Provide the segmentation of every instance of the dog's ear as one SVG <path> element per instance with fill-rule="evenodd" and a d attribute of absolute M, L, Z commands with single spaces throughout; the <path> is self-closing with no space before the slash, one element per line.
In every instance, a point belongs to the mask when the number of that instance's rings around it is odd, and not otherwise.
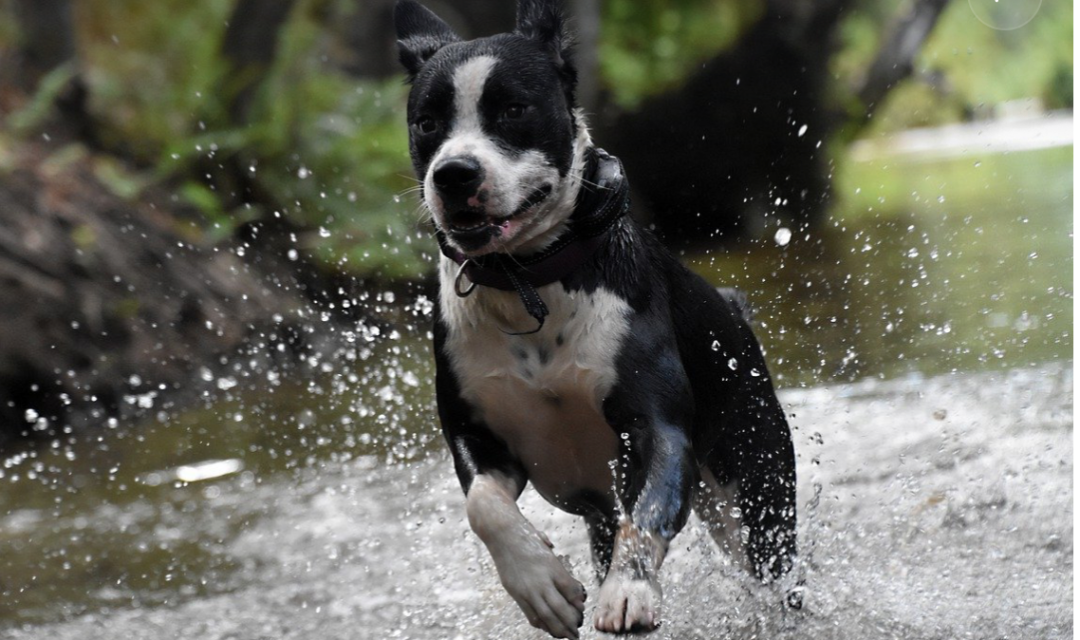
<path fill-rule="evenodd" d="M 546 47 L 558 66 L 564 73 L 568 71 L 573 75 L 570 56 L 572 41 L 565 28 L 563 17 L 557 0 L 518 0 L 516 33 L 537 40 Z"/>
<path fill-rule="evenodd" d="M 446 45 L 461 40 L 447 24 L 427 8 L 412 0 L 398 0 L 395 7 L 394 16 L 398 39 L 399 59 L 411 78 L 415 77 L 421 68 L 435 53 Z"/>

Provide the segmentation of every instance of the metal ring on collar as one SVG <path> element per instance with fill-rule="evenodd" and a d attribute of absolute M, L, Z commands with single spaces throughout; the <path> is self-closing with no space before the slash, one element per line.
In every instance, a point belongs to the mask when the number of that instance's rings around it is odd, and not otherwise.
<path fill-rule="evenodd" d="M 477 286 L 476 282 L 471 282 L 468 288 L 464 291 L 461 290 L 460 283 L 465 273 L 465 268 L 470 262 L 469 260 L 465 260 L 460 266 L 457 274 L 454 280 L 454 292 L 458 297 L 465 298 L 473 292 Z"/>

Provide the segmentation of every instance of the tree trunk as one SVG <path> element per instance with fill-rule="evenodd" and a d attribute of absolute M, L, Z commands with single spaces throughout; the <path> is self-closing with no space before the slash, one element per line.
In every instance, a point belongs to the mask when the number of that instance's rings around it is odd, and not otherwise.
<path fill-rule="evenodd" d="M 255 93 L 264 79 L 275 58 L 280 32 L 296 0 L 238 0 L 232 14 L 224 37 L 222 52 L 230 66 L 223 88 L 231 124 L 246 124 Z"/>
<path fill-rule="evenodd" d="M 915 58 L 937 23 L 949 0 L 916 0 L 907 12 L 894 20 L 882 40 L 882 44 L 876 57 L 868 69 L 857 92 L 860 101 L 864 107 L 861 122 L 865 123 L 880 105 L 887 94 L 898 83 L 912 74 Z"/>
<path fill-rule="evenodd" d="M 599 67 L 598 52 L 601 18 L 601 0 L 577 0 L 564 3 L 569 5 L 570 26 L 575 38 L 574 61 L 578 71 L 578 87 L 577 94 L 578 104 L 588 113 L 595 113 L 600 109 L 599 96 Z"/>
<path fill-rule="evenodd" d="M 72 8 L 69 0 L 16 0 L 14 6 L 21 33 L 21 49 L 23 56 L 20 78 L 22 87 L 28 91 L 32 91 L 44 75 L 63 64 L 76 60 L 76 50 L 73 27 Z"/>
<path fill-rule="evenodd" d="M 396 0 L 354 0 L 354 10 L 344 17 L 344 32 L 342 36 L 348 48 L 349 55 L 343 66 L 346 72 L 358 77 L 367 78 L 385 78 L 397 74 L 400 69 L 397 60 L 396 39 L 393 26 L 393 8 Z"/>
<path fill-rule="evenodd" d="M 71 78 L 59 89 L 53 102 L 60 115 L 57 125 L 68 129 L 72 135 L 94 147 L 99 146 L 95 127 L 87 109 L 88 92 L 79 71 L 77 52 L 73 23 L 73 10 L 70 0 L 15 0 L 14 5 L 16 17 L 20 31 L 20 51 L 21 63 L 17 72 L 17 83 L 22 90 L 31 93 L 39 89 L 40 82 L 48 74 L 66 65 L 71 68 Z"/>
<path fill-rule="evenodd" d="M 808 223 L 822 215 L 829 194 L 828 164 L 823 143 L 830 130 L 824 95 L 829 79 L 827 67 L 842 6 L 838 0 L 805 3 L 779 0 L 769 3 L 765 16 L 731 49 L 711 59 L 679 89 L 646 101 L 638 111 L 617 117 L 611 125 L 598 127 L 596 139 L 623 160 L 638 203 L 669 244 L 684 245 L 693 240 L 756 235 L 769 218 L 779 214 Z"/>
<path fill-rule="evenodd" d="M 680 89 L 648 100 L 637 112 L 625 114 L 597 132 L 598 140 L 623 159 L 641 209 L 668 241 L 677 245 L 708 238 L 755 236 L 777 216 L 810 225 L 824 214 L 829 200 L 831 163 L 825 155 L 829 138 L 839 135 L 842 143 L 863 125 L 893 87 L 912 72 L 913 61 L 949 0 L 917 0 L 887 31 L 880 50 L 855 93 L 863 107 L 856 113 L 836 112 L 825 98 L 832 80 L 827 67 L 834 50 L 835 33 L 849 0 L 768 0 L 765 16 L 731 49 L 713 58 Z"/>

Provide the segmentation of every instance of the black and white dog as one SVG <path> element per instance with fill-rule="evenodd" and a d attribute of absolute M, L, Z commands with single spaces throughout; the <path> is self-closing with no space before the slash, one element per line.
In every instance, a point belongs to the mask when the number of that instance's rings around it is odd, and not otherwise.
<path fill-rule="evenodd" d="M 489 550 L 503 585 L 532 624 L 557 637 L 578 637 L 587 593 L 552 551 L 551 541 L 524 518 L 515 503 L 528 481 L 553 505 L 584 518 L 601 584 L 595 605 L 594 627 L 607 632 L 648 631 L 660 623 L 661 591 L 657 575 L 669 545 L 694 508 L 719 545 L 765 583 L 790 571 L 795 555 L 795 466 L 790 434 L 758 344 L 734 292 L 722 294 L 682 266 L 653 236 L 628 217 L 628 187 L 619 161 L 594 146 L 574 97 L 576 75 L 556 0 L 519 0 L 516 32 L 462 42 L 442 20 L 412 0 L 399 0 L 395 14 L 401 60 L 412 84 L 408 107 L 411 157 L 441 243 L 440 285 L 434 333 L 439 417 L 465 494 L 469 524 Z"/>

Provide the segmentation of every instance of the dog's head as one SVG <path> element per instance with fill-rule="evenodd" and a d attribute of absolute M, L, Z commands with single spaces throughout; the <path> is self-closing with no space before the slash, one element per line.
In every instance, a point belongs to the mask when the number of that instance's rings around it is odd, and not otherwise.
<path fill-rule="evenodd" d="M 579 188 L 588 135 L 574 101 L 576 74 L 556 0 L 520 0 L 515 32 L 463 42 L 443 21 L 426 8 L 410 0 L 399 0 L 395 12 L 400 57 L 412 85 L 408 101 L 410 153 L 415 170 L 422 182 L 424 201 L 449 242 L 467 255 L 475 256 L 493 252 L 526 252 L 544 247 L 571 214 Z"/>

